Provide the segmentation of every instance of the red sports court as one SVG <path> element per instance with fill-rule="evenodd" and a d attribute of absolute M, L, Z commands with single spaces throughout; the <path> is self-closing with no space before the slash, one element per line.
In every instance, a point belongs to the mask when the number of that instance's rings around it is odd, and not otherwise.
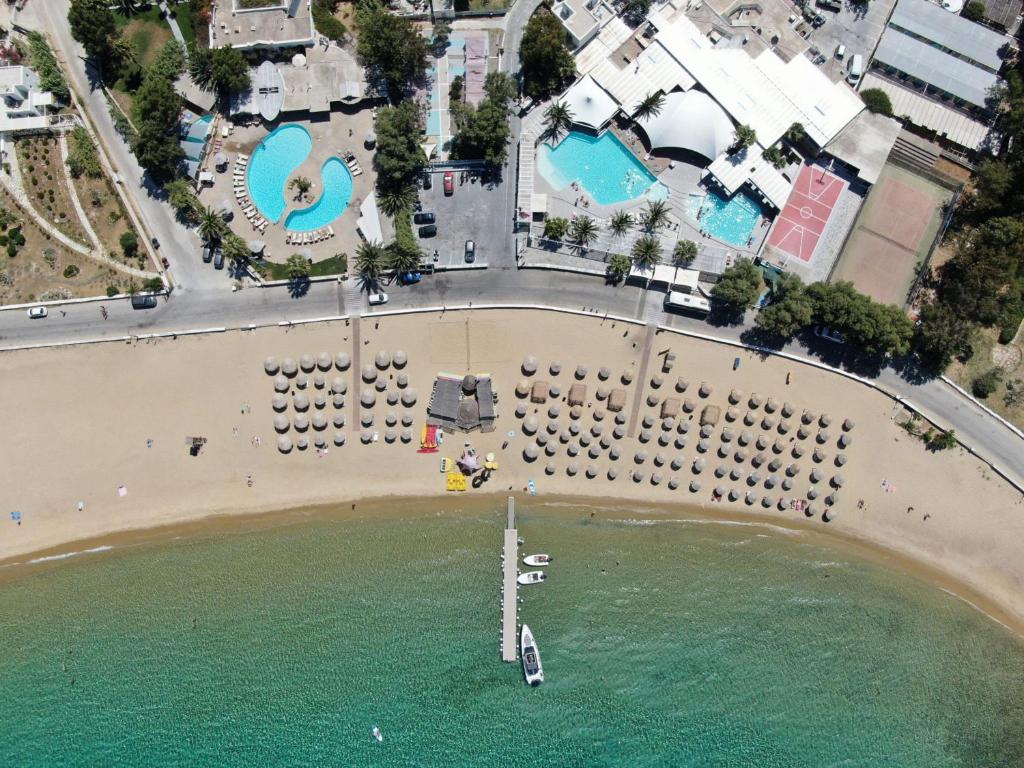
<path fill-rule="evenodd" d="M 774 225 L 768 241 L 768 245 L 805 262 L 809 263 L 830 215 L 846 184 L 844 180 L 819 167 L 805 166 L 797 178 L 790 196 Z"/>

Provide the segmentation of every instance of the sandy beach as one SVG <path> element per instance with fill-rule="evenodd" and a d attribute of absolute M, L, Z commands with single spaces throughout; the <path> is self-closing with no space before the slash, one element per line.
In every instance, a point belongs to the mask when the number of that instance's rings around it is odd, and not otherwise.
<path fill-rule="evenodd" d="M 1024 623 L 1024 524 L 1021 494 L 962 449 L 933 453 L 899 427 L 903 408 L 862 384 L 794 362 L 610 320 L 530 310 L 475 310 L 344 321 L 123 344 L 108 344 L 3 353 L 6 449 L 0 486 L 0 560 L 25 560 L 25 555 L 131 531 L 189 523 L 214 515 L 235 515 L 385 497 L 445 496 L 441 457 L 458 458 L 466 441 L 480 453 L 494 452 L 501 468 L 479 487 L 453 497 L 522 492 L 532 480 L 540 502 L 564 495 L 623 502 L 639 516 L 646 507 L 777 521 L 849 537 L 898 553 L 986 598 L 1018 628 Z M 434 378 L 439 373 L 492 375 L 498 402 L 494 432 L 446 433 L 439 453 L 416 453 Z M 265 358 L 301 360 L 311 354 L 314 368 L 288 378 L 285 409 L 274 412 L 275 377 L 264 372 Z M 709 404 L 720 411 L 701 451 L 700 419 Z M 287 417 L 291 452 L 279 452 L 275 416 Z M 549 395 L 542 404 L 516 394 L 546 381 Z M 814 503 L 816 516 L 778 506 L 780 498 Z M 575 413 L 565 400 L 575 383 L 587 389 Z M 623 408 L 613 412 L 605 391 L 622 390 Z M 521 365 L 529 355 L 537 361 L 536 373 L 525 375 Z M 189 455 L 193 437 L 206 438 L 197 456 Z M 389 362 L 399 350 L 409 359 L 400 369 Z M 372 391 L 373 406 L 360 406 L 363 390 Z M 314 366 L 323 352 L 331 358 L 326 370 Z M 387 352 L 388 365 L 374 366 L 377 352 Z M 295 429 L 300 414 L 312 422 L 304 431 Z M 365 428 L 378 437 L 367 445 L 360 440 Z M 295 408 L 298 394 L 310 401 L 304 410 Z M 339 377 L 345 394 L 330 392 Z M 718 486 L 727 493 L 720 501 L 712 498 Z M 666 352 L 676 356 L 667 372 Z"/>

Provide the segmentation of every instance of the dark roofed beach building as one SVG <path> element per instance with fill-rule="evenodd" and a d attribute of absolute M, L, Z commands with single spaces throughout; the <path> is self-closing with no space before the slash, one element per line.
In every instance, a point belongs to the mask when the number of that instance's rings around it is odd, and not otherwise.
<path fill-rule="evenodd" d="M 468 374 L 462 377 L 442 373 L 436 377 L 428 409 L 428 424 L 441 427 L 445 429 L 469 432 L 479 429 L 484 432 L 493 431 L 496 416 L 495 397 L 490 376 Z"/>

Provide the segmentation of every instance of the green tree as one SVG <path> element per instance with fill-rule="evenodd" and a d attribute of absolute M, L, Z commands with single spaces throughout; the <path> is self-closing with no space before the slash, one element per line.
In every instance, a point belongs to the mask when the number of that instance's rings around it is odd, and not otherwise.
<path fill-rule="evenodd" d="M 1024 405 L 1024 380 L 1017 378 L 1005 382 L 1004 403 L 1008 408 L 1015 408 Z"/>
<path fill-rule="evenodd" d="M 950 450 L 958 446 L 958 440 L 956 436 L 955 430 L 951 429 L 950 430 L 936 434 L 928 441 L 928 447 L 934 450 Z"/>
<path fill-rule="evenodd" d="M 347 28 L 340 20 L 336 18 L 331 10 L 320 3 L 314 2 L 312 6 L 312 15 L 315 27 L 320 34 L 329 39 L 339 42 L 343 41 L 346 37 L 348 32 Z"/>
<path fill-rule="evenodd" d="M 394 15 L 372 0 L 368 0 L 361 5 L 358 13 L 359 29 L 357 51 L 359 58 L 371 77 L 379 78 L 385 82 L 390 99 L 394 104 L 401 101 L 408 86 L 423 80 L 427 69 L 428 44 L 409 19 Z"/>
<path fill-rule="evenodd" d="M 860 91 L 860 95 L 866 107 L 869 111 L 891 117 L 893 113 L 891 101 L 888 95 L 883 90 L 876 88 L 871 88 Z"/>
<path fill-rule="evenodd" d="M 210 85 L 223 96 L 227 96 L 247 90 L 251 85 L 248 63 L 240 50 L 227 44 L 212 50 L 210 57 Z"/>
<path fill-rule="evenodd" d="M 611 216 L 609 220 L 609 227 L 614 237 L 618 237 L 622 236 L 632 228 L 634 222 L 632 217 L 627 211 L 617 210 Z"/>
<path fill-rule="evenodd" d="M 572 238 L 578 245 L 580 251 L 584 251 L 598 238 L 598 228 L 596 222 L 588 216 L 578 216 L 573 218 L 570 227 L 570 234 Z"/>
<path fill-rule="evenodd" d="M 765 332 L 782 339 L 787 339 L 812 323 L 813 319 L 814 303 L 806 291 L 802 279 L 794 273 L 783 272 L 774 284 L 771 304 L 759 311 L 755 319 L 756 326 Z"/>
<path fill-rule="evenodd" d="M 200 204 L 192 186 L 186 179 L 179 178 L 168 182 L 163 188 L 167 194 L 169 204 L 180 214 L 188 216 L 200 208 Z"/>
<path fill-rule="evenodd" d="M 446 50 L 449 43 L 451 28 L 447 22 L 442 21 L 434 25 L 432 44 L 435 50 L 440 53 Z"/>
<path fill-rule="evenodd" d="M 133 105 L 137 124 L 144 126 L 151 126 L 159 130 L 167 132 L 177 128 L 182 108 L 182 101 L 173 84 L 173 80 L 155 73 L 151 70 L 144 79 L 139 89 L 134 95 Z"/>
<path fill-rule="evenodd" d="M 556 144 L 563 134 L 569 131 L 573 123 L 574 115 L 566 103 L 562 101 L 555 101 L 546 108 L 544 115 L 544 130 L 541 135 L 543 140 L 549 140 Z"/>
<path fill-rule="evenodd" d="M 960 312 L 944 303 L 934 302 L 923 306 L 919 314 L 919 321 L 913 340 L 913 347 L 925 368 L 937 372 L 943 372 L 956 357 L 966 357 L 970 355 L 971 343 L 975 328 L 974 324 Z"/>
<path fill-rule="evenodd" d="M 378 284 L 387 255 L 385 248 L 379 243 L 363 242 L 357 247 L 355 265 L 357 274 L 364 285 L 372 289 Z"/>
<path fill-rule="evenodd" d="M 186 71 L 188 64 L 186 49 L 174 39 L 166 42 L 146 72 L 147 77 L 152 76 L 159 77 L 173 82 Z"/>
<path fill-rule="evenodd" d="M 454 109 L 456 105 L 461 104 L 463 100 L 464 90 L 464 77 L 461 75 L 457 75 L 450 81 L 449 90 L 449 96 L 450 106 Z"/>
<path fill-rule="evenodd" d="M 663 94 L 659 92 L 653 92 L 647 94 L 640 102 L 634 112 L 633 119 L 639 121 L 643 121 L 661 114 L 665 98 Z"/>
<path fill-rule="evenodd" d="M 53 93 L 55 97 L 66 103 L 70 98 L 70 91 L 63 72 L 54 55 L 45 37 L 37 31 L 30 31 L 27 35 L 29 46 L 29 57 L 32 67 L 40 77 L 40 85 L 43 90 Z"/>
<path fill-rule="evenodd" d="M 387 266 L 397 274 L 416 271 L 419 267 L 422 256 L 422 252 L 412 237 L 404 238 L 401 242 L 397 239 L 389 246 L 386 259 Z"/>
<path fill-rule="evenodd" d="M 632 25 L 637 26 L 642 23 L 647 16 L 651 6 L 651 0 L 624 0 L 621 7 L 621 14 L 626 21 Z"/>
<path fill-rule="evenodd" d="M 656 266 L 661 263 L 662 247 L 660 242 L 657 238 L 650 235 L 644 235 L 636 240 L 633 245 L 631 251 L 631 256 L 633 264 L 639 269 L 643 271 L 650 271 Z"/>
<path fill-rule="evenodd" d="M 416 196 L 415 188 L 411 185 L 405 187 L 389 190 L 378 198 L 378 206 L 381 212 L 391 218 L 397 217 L 401 214 L 409 215 L 407 214 L 412 207 Z"/>
<path fill-rule="evenodd" d="M 800 143 L 807 138 L 806 130 L 802 123 L 798 122 L 794 122 L 787 130 L 784 136 L 787 142 L 795 145 Z"/>
<path fill-rule="evenodd" d="M 562 91 L 575 75 L 575 62 L 566 42 L 566 32 L 560 21 L 543 5 L 530 19 L 526 26 L 520 46 L 520 57 L 524 91 L 531 99 L 542 100 Z"/>
<path fill-rule="evenodd" d="M 210 49 L 191 42 L 188 47 L 188 73 L 195 84 L 204 90 L 213 90 L 213 53 Z"/>
<path fill-rule="evenodd" d="M 985 4 L 980 0 L 969 0 L 963 8 L 962 12 L 962 16 L 967 19 L 974 22 L 982 22 L 985 17 Z"/>
<path fill-rule="evenodd" d="M 975 186 L 974 193 L 971 199 L 971 205 L 975 212 L 983 215 L 992 214 L 1000 210 L 1010 198 L 1010 193 L 1015 183 L 1015 173 L 1004 160 L 990 158 L 979 162 L 974 175 Z"/>
<path fill-rule="evenodd" d="M 689 240 L 678 240 L 674 247 L 672 256 L 673 264 L 677 266 L 687 267 L 695 260 L 698 254 L 698 247 L 695 241 Z"/>
<path fill-rule="evenodd" d="M 622 254 L 613 254 L 609 259 L 607 267 L 607 276 L 613 282 L 620 282 L 628 274 L 631 267 L 631 262 L 630 258 Z"/>
<path fill-rule="evenodd" d="M 425 157 L 419 144 L 420 130 L 418 109 L 414 101 L 409 100 L 392 107 L 384 107 L 377 110 L 374 123 L 377 142 L 374 164 L 378 175 L 377 182 L 378 193 L 382 195 L 396 189 L 404 189 L 413 183 L 425 164 Z"/>
<path fill-rule="evenodd" d="M 833 284 L 815 283 L 807 287 L 807 292 L 814 303 L 814 321 L 843 332 L 849 342 L 856 344 L 869 354 L 878 355 L 902 355 L 908 352 L 914 331 L 914 325 L 900 307 L 881 304 L 858 292 L 850 282 L 842 281 Z"/>
<path fill-rule="evenodd" d="M 998 388 L 1002 380 L 1004 372 L 1002 368 L 997 367 L 993 367 L 973 379 L 971 387 L 972 393 L 977 397 L 985 399 L 994 393 Z"/>
<path fill-rule="evenodd" d="M 113 41 L 117 34 L 115 19 L 106 0 L 71 0 L 68 19 L 72 37 L 81 44 L 89 57 L 102 66 L 102 60 L 109 55 Z"/>
<path fill-rule="evenodd" d="M 740 258 L 730 267 L 725 270 L 712 290 L 712 295 L 726 310 L 730 315 L 741 316 L 747 308 L 753 305 L 760 293 L 763 282 L 761 271 L 750 259 Z"/>
<path fill-rule="evenodd" d="M 209 207 L 203 207 L 198 213 L 199 221 L 198 228 L 198 232 L 202 240 L 207 243 L 219 241 L 226 233 L 228 228 L 219 212 Z"/>
<path fill-rule="evenodd" d="M 543 234 L 543 238 L 554 240 L 563 240 L 568 233 L 570 228 L 570 223 L 567 218 L 559 217 L 549 217 L 545 219 Z"/>
<path fill-rule="evenodd" d="M 131 231 L 125 231 L 120 237 L 119 242 L 123 253 L 126 258 L 134 258 L 138 253 L 138 241 L 136 235 Z"/>
<path fill-rule="evenodd" d="M 485 98 L 477 108 L 456 102 L 452 104 L 452 111 L 455 116 L 458 132 L 453 139 L 451 155 L 454 159 L 482 159 L 494 168 L 503 165 L 507 156 L 507 146 L 510 135 L 510 127 L 508 121 L 509 105 L 515 93 L 515 84 L 511 77 L 505 73 L 495 72 L 487 75 L 484 84 Z"/>
<path fill-rule="evenodd" d="M 648 202 L 647 206 L 641 213 L 639 219 L 642 229 L 647 232 L 652 233 L 665 226 L 669 223 L 669 208 L 666 202 L 662 200 L 653 200 Z"/>
<path fill-rule="evenodd" d="M 247 261 L 250 256 L 250 251 L 246 241 L 232 231 L 227 230 L 221 241 L 221 248 L 226 258 L 234 264 L 241 264 Z"/>
<path fill-rule="evenodd" d="M 178 173 L 184 158 L 184 153 L 177 141 L 170 136 L 168 130 L 145 122 L 140 128 L 133 148 L 137 159 L 157 184 L 163 184 L 173 179 Z"/>
<path fill-rule="evenodd" d="M 308 259 L 300 254 L 296 253 L 289 256 L 286 261 L 286 268 L 288 279 L 294 281 L 299 281 L 308 279 L 311 273 L 311 266 Z"/>
<path fill-rule="evenodd" d="M 734 152 L 738 152 L 751 146 L 757 141 L 756 133 L 753 128 L 745 124 L 738 124 L 735 130 L 734 142 L 732 148 Z"/>
<path fill-rule="evenodd" d="M 308 194 L 312 187 L 312 182 L 307 177 L 301 176 L 297 176 L 290 180 L 288 185 L 289 189 L 294 189 L 297 193 L 297 199 L 301 201 Z"/>

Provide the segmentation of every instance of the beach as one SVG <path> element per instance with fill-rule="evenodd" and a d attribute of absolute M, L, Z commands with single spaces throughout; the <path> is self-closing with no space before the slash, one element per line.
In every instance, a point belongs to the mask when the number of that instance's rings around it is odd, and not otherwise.
<path fill-rule="evenodd" d="M 127 344 L 110 343 L 3 353 L 6 425 L 0 555 L 4 561 L 24 561 L 31 553 L 65 551 L 75 542 L 101 543 L 114 534 L 193 522 L 212 516 L 245 514 L 388 497 L 449 496 L 440 458 L 458 458 L 466 441 L 481 455 L 493 452 L 500 467 L 482 486 L 463 495 L 523 493 L 531 481 L 540 501 L 562 496 L 623 501 L 640 516 L 646 504 L 716 516 L 742 516 L 813 528 L 881 547 L 936 571 L 990 601 L 1018 631 L 1024 620 L 1024 511 L 1020 493 L 963 449 L 934 452 L 899 426 L 904 407 L 863 384 L 800 363 L 609 319 L 535 310 L 473 310 L 423 313 L 189 336 Z M 490 375 L 498 400 L 494 432 L 446 433 L 438 453 L 417 453 L 433 381 L 437 373 Z M 265 371 L 266 360 L 330 355 L 330 369 L 301 372 L 288 382 L 284 414 L 273 409 L 274 377 Z M 817 511 L 835 510 L 832 521 L 760 503 L 764 497 L 802 499 L 815 487 Z M 700 418 L 708 404 L 720 410 L 705 453 L 698 450 Z M 292 451 L 278 451 L 274 415 L 288 417 Z M 297 415 L 330 414 L 326 429 L 294 430 Z M 601 387 L 624 392 L 623 423 L 618 426 Z M 577 382 L 587 389 L 576 420 L 564 399 Z M 670 430 L 660 416 L 667 397 L 680 401 Z M 557 388 L 541 403 L 530 402 L 535 382 Z M 612 442 L 620 458 L 599 444 L 617 425 L 624 433 Z M 741 492 L 737 500 L 711 498 L 716 486 Z M 523 434 L 532 416 L 547 440 Z M 334 378 L 343 378 L 345 394 L 337 401 L 330 391 Z M 739 479 L 713 474 L 717 467 L 743 469 Z M 293 408 L 298 393 L 311 401 L 304 412 Z M 790 466 L 796 464 L 790 490 L 780 488 Z M 375 394 L 372 407 L 358 403 L 367 388 Z M 527 356 L 538 363 L 532 375 L 522 372 Z M 542 449 L 537 460 L 526 459 L 530 444 Z M 396 369 L 395 352 L 404 352 L 409 362 Z M 745 431 L 752 440 L 736 460 Z M 388 365 L 375 366 L 378 352 L 386 352 Z M 324 434 L 326 449 L 318 452 L 313 441 Z M 375 369 L 372 382 L 363 379 L 365 365 Z M 752 466 L 757 453 L 765 453 L 764 467 Z M 801 458 L 791 455 L 797 442 L 806 447 Z M 310 446 L 299 451 L 298 439 L 308 435 Z M 192 438 L 206 438 L 191 456 Z M 325 408 L 317 409 L 317 393 L 325 393 Z M 406 419 L 413 439 L 401 440 Z M 794 409 L 790 419 L 781 416 L 785 403 Z M 336 365 L 340 356 L 350 361 L 346 371 Z M 362 444 L 364 428 L 377 438 Z M 531 394 L 516 396 L 523 381 Z M 766 490 L 769 475 L 779 484 Z M 667 372 L 667 353 L 676 357 Z"/>

